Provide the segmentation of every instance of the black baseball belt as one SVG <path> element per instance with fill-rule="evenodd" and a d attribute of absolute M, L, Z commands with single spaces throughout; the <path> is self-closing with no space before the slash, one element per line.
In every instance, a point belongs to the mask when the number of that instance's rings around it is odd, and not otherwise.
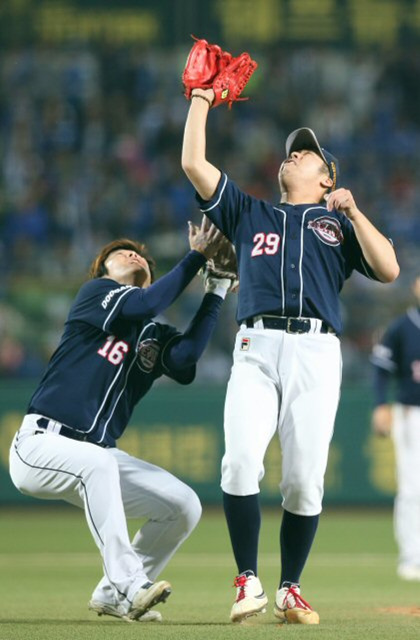
<path fill-rule="evenodd" d="M 256 328 L 257 323 L 262 322 L 262 328 L 267 329 L 283 330 L 284 331 L 291 334 L 301 334 L 310 332 L 327 334 L 328 333 L 335 334 L 335 330 L 324 321 L 307 318 L 301 318 L 277 316 L 254 316 L 246 319 L 244 322 L 247 328 Z"/>
<path fill-rule="evenodd" d="M 109 448 L 109 445 L 102 443 L 95 442 L 90 440 L 88 434 L 83 432 L 77 431 L 63 424 L 45 417 L 41 417 L 36 420 L 39 429 L 35 430 L 35 434 L 43 434 L 49 432 L 53 432 L 63 436 L 70 439 L 79 441 L 88 442 L 104 448 Z M 50 422 L 55 423 L 55 425 L 59 425 L 58 429 L 54 429 L 54 430 L 50 428 Z"/>

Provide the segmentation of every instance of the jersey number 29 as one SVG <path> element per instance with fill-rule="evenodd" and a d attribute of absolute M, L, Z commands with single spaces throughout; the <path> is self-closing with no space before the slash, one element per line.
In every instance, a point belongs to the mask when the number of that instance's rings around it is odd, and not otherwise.
<path fill-rule="evenodd" d="M 255 257 L 260 256 L 264 254 L 268 255 L 272 255 L 276 254 L 279 248 L 280 242 L 280 236 L 275 233 L 270 233 L 266 234 L 261 232 L 256 234 L 253 239 L 254 247 L 251 253 L 251 257 Z"/>

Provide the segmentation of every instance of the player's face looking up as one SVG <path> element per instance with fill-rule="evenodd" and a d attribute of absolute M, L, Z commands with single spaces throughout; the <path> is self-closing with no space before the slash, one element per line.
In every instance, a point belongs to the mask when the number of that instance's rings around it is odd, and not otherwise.
<path fill-rule="evenodd" d="M 293 151 L 280 166 L 278 177 L 279 179 L 280 189 L 282 193 L 297 189 L 301 190 L 303 183 L 305 186 L 305 190 L 309 189 L 318 190 L 328 190 L 332 183 L 327 166 L 321 157 L 315 152 L 311 150 L 301 150 L 297 151 Z"/>
<path fill-rule="evenodd" d="M 151 283 L 151 275 L 148 263 L 145 258 L 133 250 L 123 249 L 119 249 L 110 253 L 105 262 L 105 266 L 107 273 L 105 277 L 109 277 L 122 284 L 129 284 L 139 286 L 143 288 L 148 287 Z"/>

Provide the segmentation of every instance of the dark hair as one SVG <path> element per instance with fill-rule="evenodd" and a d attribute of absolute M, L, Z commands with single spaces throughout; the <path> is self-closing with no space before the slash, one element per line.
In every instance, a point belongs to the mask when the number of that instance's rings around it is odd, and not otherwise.
<path fill-rule="evenodd" d="M 149 254 L 145 244 L 125 238 L 122 238 L 111 242 L 104 246 L 100 252 L 93 261 L 89 270 L 89 277 L 93 279 L 101 277 L 108 274 L 105 264 L 108 257 L 112 252 L 123 249 L 133 251 L 144 258 L 147 262 L 149 266 L 152 283 L 154 279 L 155 262 Z"/>

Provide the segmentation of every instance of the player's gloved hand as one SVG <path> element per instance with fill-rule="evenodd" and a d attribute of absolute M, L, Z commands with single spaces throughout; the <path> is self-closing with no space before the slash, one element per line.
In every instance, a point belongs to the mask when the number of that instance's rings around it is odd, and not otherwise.
<path fill-rule="evenodd" d="M 232 55 L 228 52 L 224 52 L 219 45 L 214 44 L 210 44 L 204 39 L 198 39 L 192 36 L 196 40 L 188 56 L 182 77 L 182 81 L 184 86 L 184 94 L 188 101 L 191 97 L 191 93 L 194 88 L 208 89 L 212 87 L 213 82 L 217 75 L 227 67 L 232 59 Z"/>
<path fill-rule="evenodd" d="M 210 44 L 204 39 L 197 39 L 188 56 L 182 79 L 186 98 L 191 99 L 192 95 L 199 95 L 207 101 L 212 108 L 227 103 L 230 109 L 234 101 L 248 99 L 239 97 L 258 65 L 246 52 L 235 58 L 227 51 L 223 51 L 219 45 Z M 204 94 L 192 93 L 193 89 L 210 89 L 214 90 L 214 98 Z"/>
<path fill-rule="evenodd" d="M 219 72 L 214 81 L 213 86 L 215 97 L 212 107 L 216 107 L 222 104 L 227 104 L 231 109 L 233 102 L 246 100 L 249 98 L 241 98 L 240 96 L 258 65 L 250 56 L 248 53 L 244 52 L 240 56 L 233 58 L 226 68 Z"/>
<path fill-rule="evenodd" d="M 211 291 L 212 288 L 219 286 L 226 288 L 226 291 L 237 292 L 239 285 L 239 279 L 238 274 L 236 253 L 233 245 L 224 236 L 218 250 L 211 259 L 207 260 L 203 273 L 205 284 L 206 292 Z"/>

